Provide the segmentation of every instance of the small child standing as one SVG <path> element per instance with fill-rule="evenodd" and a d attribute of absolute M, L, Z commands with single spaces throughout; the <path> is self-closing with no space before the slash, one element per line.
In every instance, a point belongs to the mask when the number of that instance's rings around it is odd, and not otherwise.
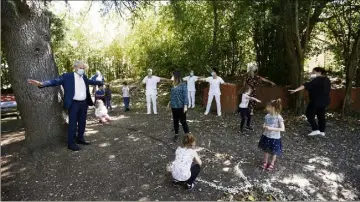
<path fill-rule="evenodd" d="M 123 100 L 125 108 L 125 111 L 130 111 L 129 105 L 130 103 L 130 89 L 127 83 L 128 82 L 123 82 L 123 88 L 122 86 L 123 96 Z"/>
<path fill-rule="evenodd" d="M 111 100 L 112 98 L 112 92 L 110 88 L 110 86 L 111 85 L 107 84 L 105 90 L 105 94 L 106 108 L 112 110 Z"/>
<path fill-rule="evenodd" d="M 180 185 L 184 185 L 186 189 L 190 190 L 194 187 L 194 183 L 197 177 L 200 172 L 200 168 L 202 163 L 199 156 L 194 148 L 196 144 L 194 135 L 188 134 L 183 138 L 183 146 L 179 146 L 176 150 L 175 155 L 175 160 L 172 162 L 171 169 L 173 180 L 173 185 L 176 186 Z"/>
<path fill-rule="evenodd" d="M 244 129 L 245 119 L 247 119 L 247 123 L 245 129 L 248 130 L 253 131 L 253 129 L 250 124 L 251 124 L 251 115 L 250 111 L 248 107 L 250 99 L 251 100 L 253 100 L 257 102 L 261 102 L 261 101 L 253 97 L 249 96 L 251 94 L 252 90 L 250 86 L 247 86 L 243 92 L 241 98 L 241 102 L 239 105 L 239 112 L 241 116 L 240 132 L 243 132 Z"/>
<path fill-rule="evenodd" d="M 268 113 L 265 117 L 265 121 L 263 126 L 264 130 L 263 134 L 260 139 L 258 146 L 261 149 L 265 152 L 264 157 L 264 162 L 262 168 L 268 171 L 272 171 L 274 168 L 274 166 L 277 156 L 281 155 L 282 151 L 282 146 L 280 132 L 285 131 L 285 127 L 283 118 L 280 114 L 282 107 L 281 103 L 281 99 L 271 101 L 267 106 L 266 109 Z M 270 155 L 272 155 L 271 163 L 268 160 Z"/>
<path fill-rule="evenodd" d="M 105 92 L 103 86 L 104 85 L 99 85 L 98 88 L 100 88 L 96 91 L 95 96 L 95 101 L 99 100 L 99 99 L 103 101 L 103 103 L 107 102 L 105 100 Z"/>
<path fill-rule="evenodd" d="M 110 122 L 111 120 L 108 114 L 108 111 L 103 102 L 101 99 L 97 100 L 96 103 L 95 115 L 99 120 L 102 123 Z"/>

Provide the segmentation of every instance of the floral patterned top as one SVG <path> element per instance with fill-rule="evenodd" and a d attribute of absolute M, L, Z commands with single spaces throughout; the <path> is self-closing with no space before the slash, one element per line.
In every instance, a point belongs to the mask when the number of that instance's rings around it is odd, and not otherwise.
<path fill-rule="evenodd" d="M 197 154 L 195 150 L 190 148 L 188 148 L 178 147 L 175 153 L 176 154 L 175 161 L 172 163 L 171 168 L 173 178 L 179 181 L 184 181 L 188 180 L 191 176 L 191 167 L 193 160 Z"/>
<path fill-rule="evenodd" d="M 177 86 L 176 86 L 171 89 L 170 100 L 170 104 L 171 108 L 184 108 L 184 106 L 189 104 L 188 101 L 188 92 L 186 83 L 182 83 Z"/>
<path fill-rule="evenodd" d="M 255 77 L 247 76 L 246 80 L 246 84 L 250 86 L 254 92 L 256 87 L 259 83 L 260 81 L 260 79 L 261 77 L 257 75 L 253 76 Z"/>

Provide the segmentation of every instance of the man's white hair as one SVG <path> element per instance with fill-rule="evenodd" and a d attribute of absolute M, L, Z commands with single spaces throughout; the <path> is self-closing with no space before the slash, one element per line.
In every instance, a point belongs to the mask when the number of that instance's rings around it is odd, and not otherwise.
<path fill-rule="evenodd" d="M 75 68 L 81 65 L 85 65 L 82 61 L 78 60 L 76 62 L 75 60 L 73 67 Z"/>
<path fill-rule="evenodd" d="M 252 63 L 248 63 L 247 66 L 247 72 L 253 72 L 259 69 L 258 68 L 258 67 L 256 62 L 250 62 Z"/>

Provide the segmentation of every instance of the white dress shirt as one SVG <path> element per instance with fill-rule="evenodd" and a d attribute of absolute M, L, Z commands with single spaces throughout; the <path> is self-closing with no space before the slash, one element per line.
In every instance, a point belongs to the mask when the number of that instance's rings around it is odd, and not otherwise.
<path fill-rule="evenodd" d="M 83 77 L 74 72 L 75 87 L 75 91 L 74 95 L 73 100 L 82 101 L 84 101 L 86 98 L 86 86 Z"/>

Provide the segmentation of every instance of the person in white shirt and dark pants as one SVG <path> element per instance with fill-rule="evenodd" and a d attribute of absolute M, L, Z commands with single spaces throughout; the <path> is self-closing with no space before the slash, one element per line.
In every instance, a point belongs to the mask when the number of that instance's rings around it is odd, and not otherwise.
<path fill-rule="evenodd" d="M 188 94 L 189 107 L 187 108 L 195 108 L 195 95 L 196 93 L 195 82 L 198 81 L 199 77 L 198 76 L 194 76 L 194 72 L 192 71 L 191 71 L 189 76 L 184 77 L 183 80 L 187 82 Z"/>
<path fill-rule="evenodd" d="M 221 116 L 221 108 L 220 95 L 221 97 L 220 85 L 225 83 L 223 79 L 221 77 L 217 76 L 218 73 L 219 72 L 215 69 L 214 68 L 211 74 L 213 76 L 200 80 L 208 82 L 210 84 L 208 96 L 208 100 L 206 110 L 204 114 L 207 115 L 209 114 L 212 102 L 215 96 L 216 103 L 217 105 L 217 112 L 218 116 Z"/>
<path fill-rule="evenodd" d="M 244 89 L 243 93 L 241 95 L 241 101 L 239 105 L 239 112 L 241 117 L 240 132 L 243 132 L 244 129 L 245 119 L 247 119 L 247 121 L 245 129 L 248 130 L 253 131 L 253 129 L 250 124 L 251 124 L 251 113 L 249 107 L 249 101 L 252 100 L 256 101 L 257 102 L 261 102 L 261 101 L 255 98 L 250 96 L 252 90 L 250 86 L 246 86 Z"/>

